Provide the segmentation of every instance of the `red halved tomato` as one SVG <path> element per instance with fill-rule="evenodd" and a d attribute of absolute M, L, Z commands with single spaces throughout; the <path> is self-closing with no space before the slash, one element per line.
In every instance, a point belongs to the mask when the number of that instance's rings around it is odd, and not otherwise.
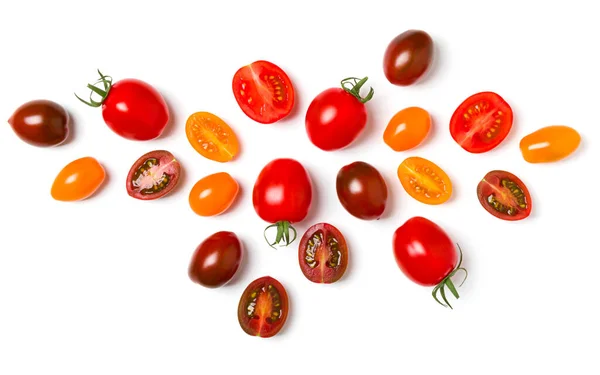
<path fill-rule="evenodd" d="M 335 282 L 341 278 L 346 270 L 348 262 L 348 248 L 344 237 L 340 231 L 333 225 L 326 223 L 319 223 L 310 227 L 305 233 L 300 242 L 298 255 L 301 269 L 306 278 L 315 283 L 331 283 Z"/>
<path fill-rule="evenodd" d="M 287 292 L 281 283 L 277 280 L 269 276 L 265 276 L 252 281 L 244 291 L 239 302 L 238 309 L 238 320 L 241 327 L 248 335 L 266 338 L 274 336 L 281 330 L 285 323 L 287 318 L 289 306 Z"/>
<path fill-rule="evenodd" d="M 180 162 L 169 152 L 164 150 L 155 150 L 142 155 L 131 167 L 126 180 L 126 188 L 129 195 L 134 198 L 142 200 L 153 200 L 167 195 L 178 183 L 181 170 Z"/>
<path fill-rule="evenodd" d="M 479 201 L 485 210 L 494 216 L 504 220 L 515 221 L 524 219 L 530 215 L 532 207 L 532 202 L 530 194 L 527 187 L 520 179 L 510 172 L 499 170 L 495 170 L 487 173 L 477 186 L 477 193 Z"/>

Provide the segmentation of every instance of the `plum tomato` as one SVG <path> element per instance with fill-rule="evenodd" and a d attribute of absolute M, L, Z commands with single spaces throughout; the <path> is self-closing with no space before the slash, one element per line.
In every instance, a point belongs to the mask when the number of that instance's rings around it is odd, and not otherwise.
<path fill-rule="evenodd" d="M 408 279 L 421 286 L 435 286 L 432 294 L 436 301 L 443 305 L 437 297 L 438 290 L 448 307 L 452 308 L 445 295 L 445 286 L 451 291 L 455 298 L 460 298 L 451 279 L 458 271 L 463 271 L 466 279 L 467 270 L 462 267 L 462 253 L 459 246 L 460 260 L 452 241 L 445 231 L 438 225 L 426 218 L 417 216 L 411 218 L 395 230 L 393 237 L 393 253 L 398 266 Z"/>
<path fill-rule="evenodd" d="M 429 133 L 431 126 L 431 117 L 427 111 L 419 107 L 408 107 L 396 113 L 390 120 L 384 132 L 383 137 L 385 143 L 393 150 L 398 152 L 413 149 L 422 143 Z"/>
<path fill-rule="evenodd" d="M 454 112 L 450 121 L 450 132 L 453 139 L 465 150 L 471 153 L 483 153 L 491 150 L 499 145 L 508 136 L 513 124 L 513 113 L 512 109 L 506 101 L 500 96 L 493 92 L 480 92 L 470 96 L 461 103 Z"/>
<path fill-rule="evenodd" d="M 345 272 L 348 264 L 348 247 L 344 237 L 340 231 L 333 225 L 326 223 L 319 223 L 310 227 L 305 233 L 301 239 L 298 252 L 300 268 L 306 278 L 315 283 L 333 283 L 339 280 Z"/>
<path fill-rule="evenodd" d="M 239 184 L 228 172 L 219 172 L 204 177 L 195 183 L 190 192 L 188 200 L 191 208 L 197 215 L 206 217 L 219 215 L 227 211 L 234 201 L 238 194 L 239 190 Z"/>
<path fill-rule="evenodd" d="M 39 147 L 51 147 L 59 145 L 65 142 L 70 132 L 70 117 L 65 109 L 60 105 L 52 101 L 46 100 L 34 100 L 23 104 L 16 109 L 8 121 L 16 135 L 23 141 L 31 145 Z"/>
<path fill-rule="evenodd" d="M 451 197 L 453 190 L 452 183 L 446 172 L 434 163 L 424 158 L 418 157 L 407 157 L 399 166 L 397 170 L 397 174 L 403 188 L 410 196 L 418 201 L 426 204 L 435 205 L 441 204 L 445 202 Z"/>
<path fill-rule="evenodd" d="M 407 86 L 412 84 L 425 74 L 429 68 L 433 59 L 434 49 L 433 41 L 429 34 L 421 30 L 408 30 L 396 36 L 389 44 L 384 55 L 384 73 L 389 82 L 395 85 L 402 86 Z"/>
<path fill-rule="evenodd" d="M 338 173 L 336 179 L 336 187 L 338 198 L 343 207 L 352 215 L 360 219 L 367 220 L 379 219 L 385 210 L 387 202 L 388 194 L 387 186 L 385 180 L 377 169 L 368 163 L 360 161 L 356 161 L 341 168 Z"/>
<path fill-rule="evenodd" d="M 524 219 L 530 215 L 532 208 L 532 203 L 531 196 L 527 187 L 520 179 L 510 172 L 499 170 L 494 170 L 487 173 L 479 183 L 477 187 L 477 195 L 480 203 L 485 210 L 494 216 L 501 219 L 511 221 L 516 221 Z"/>
<path fill-rule="evenodd" d="M 266 338 L 276 335 L 284 326 L 287 319 L 289 307 L 288 295 L 283 285 L 275 278 L 268 276 L 263 276 L 251 282 L 243 292 L 238 305 L 238 320 L 241 327 L 248 335 Z"/>
<path fill-rule="evenodd" d="M 366 97 L 361 97 L 360 90 L 369 77 L 361 79 L 351 77 L 341 81 L 341 87 L 327 89 L 315 97 L 308 107 L 305 119 L 305 128 L 311 142 L 317 147 L 325 151 L 331 151 L 344 148 L 352 143 L 364 131 L 367 121 L 367 112 L 365 104 L 373 97 L 375 91 L 371 88 Z"/>
<path fill-rule="evenodd" d="M 272 124 L 284 118 L 289 115 L 293 108 L 295 103 L 295 91 L 291 80 L 282 68 L 268 61 L 259 60 L 238 69 L 234 75 L 232 84 L 233 94 L 241 110 L 251 119 L 259 123 L 266 124 Z"/>
<path fill-rule="evenodd" d="M 214 233 L 199 244 L 194 253 L 189 266 L 188 271 L 189 278 L 194 282 L 208 288 L 218 288 L 228 283 L 236 273 L 243 259 L 243 247 L 236 234 L 232 232 L 224 231 Z"/>
<path fill-rule="evenodd" d="M 546 163 L 559 161 L 571 155 L 579 146 L 581 141 L 581 137 L 577 131 L 569 126 L 559 125 L 554 125 L 541 128 L 523 137 L 520 142 L 520 150 L 525 161 L 532 163 Z"/>
<path fill-rule="evenodd" d="M 238 153 L 239 147 L 239 143 L 236 134 L 229 125 L 216 115 L 208 112 L 196 112 L 189 116 L 186 122 L 186 135 L 189 142 L 198 153 L 208 159 L 219 162 L 228 162 L 234 159 Z"/>
<path fill-rule="evenodd" d="M 95 193 L 105 180 L 106 173 L 103 167 L 95 158 L 87 156 L 75 160 L 67 164 L 58 174 L 55 179 L 51 188 L 51 196 L 58 201 L 70 202 L 83 200 L 88 198 Z"/>
<path fill-rule="evenodd" d="M 154 150 L 143 155 L 136 160 L 131 167 L 127 176 L 126 183 L 126 189 L 128 194 L 132 197 L 141 200 L 152 200 L 163 197 L 173 190 L 178 183 L 181 171 L 181 167 L 179 161 L 169 151 L 161 150 Z"/>

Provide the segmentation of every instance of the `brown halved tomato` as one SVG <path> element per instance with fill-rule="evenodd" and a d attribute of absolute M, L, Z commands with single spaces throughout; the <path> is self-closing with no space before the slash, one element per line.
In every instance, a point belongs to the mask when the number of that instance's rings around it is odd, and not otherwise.
<path fill-rule="evenodd" d="M 217 116 L 209 112 L 196 112 L 189 116 L 186 122 L 186 136 L 189 142 L 197 152 L 208 159 L 219 162 L 227 162 L 233 160 L 238 153 L 239 149 L 239 143 L 236 134 L 229 125 Z"/>
<path fill-rule="evenodd" d="M 276 335 L 283 327 L 287 319 L 289 305 L 287 292 L 281 283 L 277 280 L 269 276 L 265 276 L 252 281 L 244 291 L 240 299 L 238 307 L 238 320 L 241 327 L 248 335 L 266 338 Z"/>
<path fill-rule="evenodd" d="M 445 172 L 438 166 L 434 163 L 426 159 L 419 157 L 408 157 L 399 166 L 397 170 L 398 177 L 405 191 L 413 198 L 423 203 L 433 205 L 441 204 L 445 202 L 451 197 L 453 189 L 451 180 Z"/>
<path fill-rule="evenodd" d="M 298 253 L 300 268 L 307 279 L 316 283 L 332 283 L 337 281 L 342 277 L 346 270 L 348 262 L 348 248 L 344 237 L 340 231 L 333 225 L 326 223 L 319 223 L 310 227 L 305 233 L 301 240 Z"/>
<path fill-rule="evenodd" d="M 142 200 L 153 200 L 167 195 L 178 183 L 181 171 L 180 163 L 176 159 L 170 151 L 160 150 L 155 150 L 142 155 L 131 167 L 126 180 L 126 188 L 129 195 L 134 198 Z"/>
<path fill-rule="evenodd" d="M 524 219 L 530 215 L 532 207 L 532 202 L 530 194 L 527 187 L 520 179 L 510 172 L 499 170 L 495 170 L 487 173 L 477 186 L 477 195 L 480 203 L 488 212 L 494 216 L 504 220 L 515 221 Z"/>

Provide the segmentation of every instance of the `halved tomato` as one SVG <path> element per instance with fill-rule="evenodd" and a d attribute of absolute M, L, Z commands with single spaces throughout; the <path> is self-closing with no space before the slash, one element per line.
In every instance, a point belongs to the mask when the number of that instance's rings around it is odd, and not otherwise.
<path fill-rule="evenodd" d="M 511 130 L 513 122 L 513 111 L 507 102 L 500 96 L 493 92 L 480 92 L 469 97 L 462 102 L 452 115 L 450 123 L 450 133 L 454 140 L 465 150 L 472 153 L 481 153 L 486 152 L 496 147 L 504 140 Z"/>
<path fill-rule="evenodd" d="M 239 151 L 239 143 L 236 134 L 229 125 L 217 116 L 209 112 L 196 112 L 189 116 L 186 122 L 186 135 L 189 142 L 197 152 L 208 159 L 219 162 L 227 162 L 233 160 Z"/>
<path fill-rule="evenodd" d="M 238 309 L 238 320 L 242 329 L 249 335 L 266 338 L 274 336 L 281 330 L 285 323 L 287 318 L 289 306 L 287 292 L 281 283 L 277 280 L 269 276 L 265 276 L 252 281 L 244 291 L 239 302 Z"/>
<path fill-rule="evenodd" d="M 170 151 L 160 150 L 156 150 L 144 154 L 133 163 L 127 176 L 126 187 L 128 194 L 132 197 L 141 200 L 153 200 L 164 196 L 171 192 L 178 183 L 181 170 L 180 164 Z"/>
<path fill-rule="evenodd" d="M 340 231 L 333 225 L 326 223 L 319 223 L 312 226 L 306 231 L 301 240 L 298 253 L 300 266 L 303 273 L 308 280 L 317 283 L 332 283 L 337 281 L 342 277 L 346 270 L 348 262 L 348 248 L 344 237 Z"/>
<path fill-rule="evenodd" d="M 295 94 L 294 87 L 288 75 L 278 66 L 268 61 L 260 60 L 240 68 L 234 75 L 232 85 L 233 93 L 238 104 L 244 113 L 253 120 L 265 124 L 270 124 L 280 120 L 285 117 L 290 113 L 294 106 Z"/>
<path fill-rule="evenodd" d="M 511 221 L 522 220 L 530 215 L 532 207 L 532 200 L 527 186 L 517 177 L 513 174 L 509 172 L 501 170 L 495 170 L 487 173 L 477 186 L 477 195 L 480 202 L 484 209 L 494 216 L 501 219 Z"/>
<path fill-rule="evenodd" d="M 434 163 L 424 158 L 418 157 L 408 157 L 399 166 L 397 170 L 398 177 L 405 191 L 413 198 L 423 203 L 433 205 L 441 204 L 445 202 L 451 197 L 453 189 L 451 181 L 446 172 Z"/>

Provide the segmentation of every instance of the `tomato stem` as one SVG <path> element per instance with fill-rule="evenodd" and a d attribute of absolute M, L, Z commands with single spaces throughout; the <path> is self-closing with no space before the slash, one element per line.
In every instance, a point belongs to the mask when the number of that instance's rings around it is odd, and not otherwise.
<path fill-rule="evenodd" d="M 365 98 L 361 97 L 360 92 L 361 89 L 368 79 L 368 76 L 361 79 L 353 77 L 349 77 L 341 81 L 342 88 L 349 93 L 358 99 L 363 104 L 371 100 L 374 94 L 374 89 L 371 87 L 369 92 Z M 351 87 L 347 87 L 348 84 Z"/>
<path fill-rule="evenodd" d="M 264 235 L 265 239 L 271 248 L 275 248 L 274 245 L 279 244 L 282 240 L 285 241 L 285 246 L 288 246 L 296 240 L 297 236 L 297 232 L 294 228 L 289 221 L 280 221 L 268 226 L 265 230 Z M 270 244 L 266 235 L 266 231 L 273 227 L 277 227 L 277 234 L 274 242 Z M 290 241 L 290 228 L 294 235 Z"/>
<path fill-rule="evenodd" d="M 446 286 L 457 300 L 460 298 L 459 294 L 454 284 L 451 279 L 458 271 L 463 271 L 465 274 L 465 276 L 459 287 L 463 285 L 468 276 L 467 270 L 462 266 L 462 262 L 463 258 L 462 251 L 459 244 L 457 244 L 460 254 L 460 256 L 458 264 L 452 272 L 450 273 L 433 289 L 432 294 L 433 298 L 440 304 L 445 307 L 449 307 L 453 309 L 446 296 L 445 291 Z M 437 296 L 438 290 L 445 304 L 440 301 Z"/>
<path fill-rule="evenodd" d="M 97 70 L 101 78 L 93 84 L 87 84 L 87 88 L 91 90 L 89 102 L 82 99 L 76 94 L 75 95 L 81 102 L 92 107 L 100 107 L 108 95 L 108 94 L 112 86 L 112 77 L 104 75 L 98 70 Z M 93 100 L 92 96 L 94 93 L 101 97 L 100 101 Z M 102 89 L 95 86 L 101 82 L 104 88 Z"/>

